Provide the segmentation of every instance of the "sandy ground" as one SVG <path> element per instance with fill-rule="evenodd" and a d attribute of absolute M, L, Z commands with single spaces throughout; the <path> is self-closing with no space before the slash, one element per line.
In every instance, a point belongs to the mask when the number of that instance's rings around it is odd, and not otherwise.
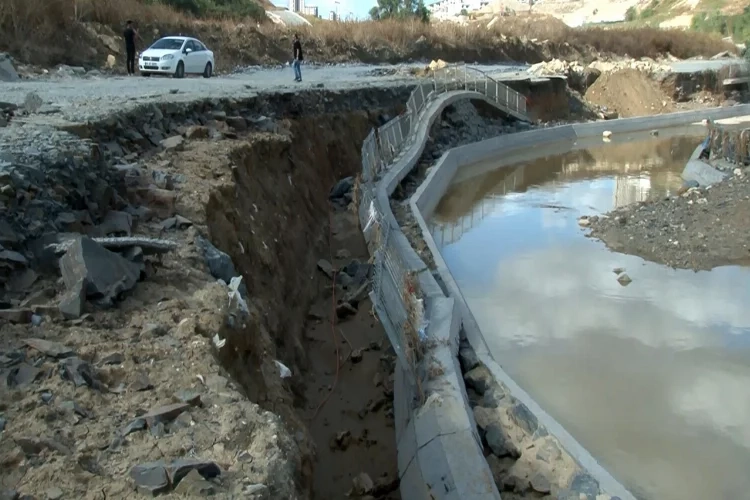
<path fill-rule="evenodd" d="M 737 171 L 726 180 L 707 189 L 692 188 L 668 199 L 624 207 L 610 213 L 605 217 L 594 217 L 590 219 L 591 237 L 602 240 L 609 248 L 615 251 L 639 256 L 647 260 L 678 268 L 705 270 L 724 265 L 750 265 L 750 183 L 748 176 L 750 168 Z"/>

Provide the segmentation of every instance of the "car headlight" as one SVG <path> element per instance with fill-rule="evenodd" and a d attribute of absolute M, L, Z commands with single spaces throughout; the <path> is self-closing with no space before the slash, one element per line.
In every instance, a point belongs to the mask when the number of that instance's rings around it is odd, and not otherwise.
<path fill-rule="evenodd" d="M 170 60 L 174 58 L 174 55 L 170 54 L 168 54 L 161 57 L 161 60 Z"/>

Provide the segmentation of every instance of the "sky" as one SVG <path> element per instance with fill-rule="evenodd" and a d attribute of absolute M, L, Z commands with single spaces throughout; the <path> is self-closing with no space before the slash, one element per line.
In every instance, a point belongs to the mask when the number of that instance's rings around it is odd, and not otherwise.
<path fill-rule="evenodd" d="M 376 0 L 339 0 L 338 10 L 339 14 L 342 18 L 346 18 L 348 13 L 352 13 L 353 17 L 361 19 L 367 18 L 370 9 L 376 5 Z M 336 11 L 336 4 L 335 0 L 305 0 L 305 5 L 310 6 L 317 6 L 319 9 L 319 15 L 324 18 L 328 17 L 329 12 Z M 274 4 L 279 6 L 288 7 L 289 3 L 288 0 L 272 0 Z"/>

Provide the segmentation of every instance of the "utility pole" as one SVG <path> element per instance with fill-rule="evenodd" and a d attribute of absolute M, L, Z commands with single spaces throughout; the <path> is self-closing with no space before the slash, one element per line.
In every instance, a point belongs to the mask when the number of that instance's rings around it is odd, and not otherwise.
<path fill-rule="evenodd" d="M 337 0 L 333 3 L 335 3 L 335 16 L 337 21 L 339 21 L 339 3 L 341 3 Z"/>

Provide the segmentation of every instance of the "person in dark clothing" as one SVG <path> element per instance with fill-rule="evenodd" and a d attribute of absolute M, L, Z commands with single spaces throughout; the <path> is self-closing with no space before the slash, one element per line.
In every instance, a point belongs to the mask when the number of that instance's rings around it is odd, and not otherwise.
<path fill-rule="evenodd" d="M 300 64 L 303 59 L 303 56 L 301 44 L 299 37 L 299 35 L 295 33 L 294 35 L 293 50 L 293 66 L 295 77 L 295 82 L 301 82 L 302 80 Z"/>
<path fill-rule="evenodd" d="M 131 76 L 135 74 L 135 57 L 136 49 L 135 42 L 136 38 L 141 39 L 133 26 L 133 21 L 128 20 L 126 24 L 126 28 L 123 35 L 125 41 L 126 55 L 126 63 L 128 75 Z"/>

